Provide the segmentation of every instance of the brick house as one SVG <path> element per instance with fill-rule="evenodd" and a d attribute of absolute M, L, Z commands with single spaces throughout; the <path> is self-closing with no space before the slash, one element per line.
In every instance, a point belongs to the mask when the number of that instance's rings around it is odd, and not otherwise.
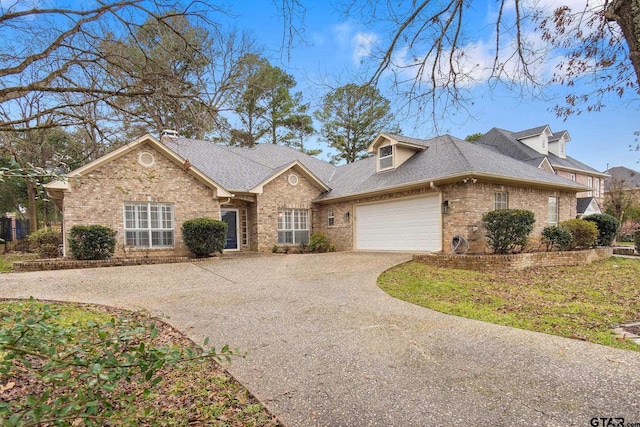
<path fill-rule="evenodd" d="M 116 256 L 150 256 L 188 253 L 181 236 L 181 225 L 185 220 L 205 216 L 223 220 L 229 225 L 226 250 L 253 250 L 268 252 L 276 245 L 299 245 L 308 243 L 311 233 L 324 232 L 339 251 L 350 250 L 438 251 L 451 252 L 450 243 L 455 235 L 467 238 L 472 252 L 484 252 L 486 248 L 481 222 L 482 214 L 494 209 L 519 208 L 533 211 L 536 218 L 534 237 L 546 226 L 577 216 L 576 194 L 588 190 L 584 185 L 551 172 L 546 168 L 513 158 L 486 144 L 470 143 L 448 135 L 426 140 L 382 133 L 368 146 L 372 157 L 346 165 L 335 166 L 287 147 L 261 143 L 252 148 L 221 146 L 206 141 L 164 136 L 159 140 L 147 135 L 68 174 L 67 179 L 46 185 L 49 195 L 62 208 L 65 233 L 76 224 L 99 224 L 108 226 L 117 231 Z"/>
<path fill-rule="evenodd" d="M 604 180 L 609 176 L 567 155 L 567 143 L 572 140 L 566 130 L 552 132 L 548 124 L 534 128 L 515 132 L 494 128 L 485 134 L 476 142 L 497 148 L 502 153 L 511 157 L 549 171 L 575 182 L 584 185 L 586 189 L 577 193 L 577 216 L 580 217 L 600 212 L 604 202 Z"/>

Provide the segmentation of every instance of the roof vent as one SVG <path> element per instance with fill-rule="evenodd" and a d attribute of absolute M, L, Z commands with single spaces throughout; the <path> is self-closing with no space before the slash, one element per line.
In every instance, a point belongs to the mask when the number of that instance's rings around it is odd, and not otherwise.
<path fill-rule="evenodd" d="M 179 135 L 178 131 L 170 129 L 166 129 L 162 131 L 161 136 L 161 141 L 164 142 L 169 139 L 177 138 L 180 136 Z"/>

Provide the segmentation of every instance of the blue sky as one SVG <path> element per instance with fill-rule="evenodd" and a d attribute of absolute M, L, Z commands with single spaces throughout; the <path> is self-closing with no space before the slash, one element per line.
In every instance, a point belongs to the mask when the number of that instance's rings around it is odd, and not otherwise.
<path fill-rule="evenodd" d="M 640 131 L 640 100 L 628 96 L 624 99 L 611 98 L 606 100 L 606 108 L 596 113 L 585 113 L 562 120 L 551 109 L 567 89 L 559 86 L 552 86 L 545 90 L 546 101 L 499 88 L 491 90 L 485 83 L 469 87 L 473 102 L 468 112 L 448 113 L 438 123 L 437 133 L 447 133 L 460 138 L 476 132 L 485 132 L 494 127 L 517 131 L 548 124 L 553 131 L 567 130 L 572 138 L 567 148 L 569 155 L 601 171 L 614 166 L 624 166 L 640 171 L 640 152 L 630 151 L 629 146 L 636 145 L 634 131 Z M 359 61 L 367 56 L 369 43 L 384 42 L 382 28 L 360 24 L 337 12 L 331 2 L 308 2 L 304 28 L 305 43 L 299 43 L 290 53 L 290 58 L 280 52 L 283 34 L 283 24 L 273 1 L 262 0 L 237 2 L 231 5 L 233 16 L 228 18 L 229 24 L 252 33 L 272 63 L 279 66 L 295 77 L 298 84 L 295 90 L 301 90 L 313 107 L 318 104 L 329 85 L 345 84 L 362 78 L 368 72 Z M 399 122 L 405 135 L 425 138 L 436 136 L 433 126 L 428 123 L 417 123 L 412 119 L 404 119 Z M 471 13 L 472 21 L 480 28 L 490 26 L 495 13 L 491 3 L 477 3 L 483 5 Z M 492 43 L 491 34 L 478 32 L 479 37 L 468 50 L 478 55 L 474 60 L 481 61 L 483 42 Z M 320 145 L 324 152 L 320 157 L 325 159 L 327 147 Z M 576 0 L 566 0 L 565 3 L 581 4 Z"/>

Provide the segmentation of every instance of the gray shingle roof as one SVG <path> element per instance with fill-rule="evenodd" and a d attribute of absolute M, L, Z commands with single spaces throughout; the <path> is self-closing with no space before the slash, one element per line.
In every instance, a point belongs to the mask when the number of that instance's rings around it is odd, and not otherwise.
<path fill-rule="evenodd" d="M 534 182 L 558 187 L 577 188 L 576 183 L 538 168 L 539 162 L 523 162 L 501 153 L 498 147 L 468 142 L 448 135 L 426 140 L 395 135 L 390 135 L 399 141 L 427 147 L 425 151 L 419 151 L 395 170 L 376 173 L 376 158 L 372 157 L 341 166 L 335 166 L 287 147 L 269 144 L 259 144 L 252 148 L 243 148 L 218 145 L 207 141 L 176 138 L 165 141 L 165 145 L 226 189 L 232 191 L 249 191 L 295 161 L 302 164 L 331 189 L 318 199 L 333 199 L 405 186 L 418 182 L 439 181 L 460 176 L 490 176 L 510 180 Z"/>
<path fill-rule="evenodd" d="M 534 149 L 519 141 L 518 138 L 540 134 L 548 125 L 544 125 L 536 128 L 518 132 L 513 132 L 503 129 L 493 128 L 476 141 L 477 144 L 481 144 L 490 145 L 498 148 L 502 153 L 506 155 L 530 164 L 537 162 L 539 165 L 546 156 L 547 158 L 553 167 L 573 169 L 601 175 L 599 171 L 569 156 L 563 159 L 550 152 L 545 156 Z M 552 134 L 559 137 L 566 131 L 562 131 Z"/>
<path fill-rule="evenodd" d="M 627 190 L 633 190 L 640 189 L 640 172 L 624 167 L 620 166 L 618 167 L 613 167 L 606 171 L 610 176 L 604 179 L 605 191 L 609 191 L 611 186 L 614 181 L 619 181 L 622 185 L 622 189 Z"/>
<path fill-rule="evenodd" d="M 296 161 L 301 163 L 322 181 L 327 183 L 335 171 L 335 166 L 290 148 L 271 144 L 259 144 L 252 148 L 244 148 L 218 145 L 208 141 L 179 138 L 174 138 L 164 142 L 166 146 L 182 157 L 189 160 L 191 164 L 228 190 L 239 191 L 248 191 L 264 181 L 286 166 Z"/>
<path fill-rule="evenodd" d="M 595 200 L 593 197 L 583 197 L 581 198 L 577 198 L 577 214 L 579 215 L 584 214 L 589 207 L 591 203 Z"/>

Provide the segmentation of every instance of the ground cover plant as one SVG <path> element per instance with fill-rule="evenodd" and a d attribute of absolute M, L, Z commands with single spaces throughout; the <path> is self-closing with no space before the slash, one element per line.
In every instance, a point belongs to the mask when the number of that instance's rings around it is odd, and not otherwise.
<path fill-rule="evenodd" d="M 0 255 L 0 273 L 7 273 L 13 271 L 13 263 L 19 261 L 26 261 L 38 259 L 38 254 L 29 253 L 21 252 L 8 252 Z"/>
<path fill-rule="evenodd" d="M 170 326 L 139 313 L 122 312 L 102 307 L 46 303 L 30 300 L 0 302 L 0 425 L 5 426 L 153 426 L 157 425 L 184 426 L 204 425 L 223 426 L 278 426 L 277 420 L 236 381 L 223 370 L 216 361 L 234 355 L 227 349 L 203 351 Z"/>
<path fill-rule="evenodd" d="M 488 322 L 577 339 L 630 350 L 640 350 L 638 345 L 629 340 L 623 339 L 611 330 L 616 325 L 640 321 L 640 295 L 637 289 L 637 281 L 640 276 L 640 261 L 633 259 L 612 258 L 586 266 L 547 268 L 535 268 L 522 272 L 481 272 L 432 267 L 420 262 L 411 262 L 392 268 L 380 276 L 378 283 L 381 288 L 394 297 L 441 312 Z"/>

